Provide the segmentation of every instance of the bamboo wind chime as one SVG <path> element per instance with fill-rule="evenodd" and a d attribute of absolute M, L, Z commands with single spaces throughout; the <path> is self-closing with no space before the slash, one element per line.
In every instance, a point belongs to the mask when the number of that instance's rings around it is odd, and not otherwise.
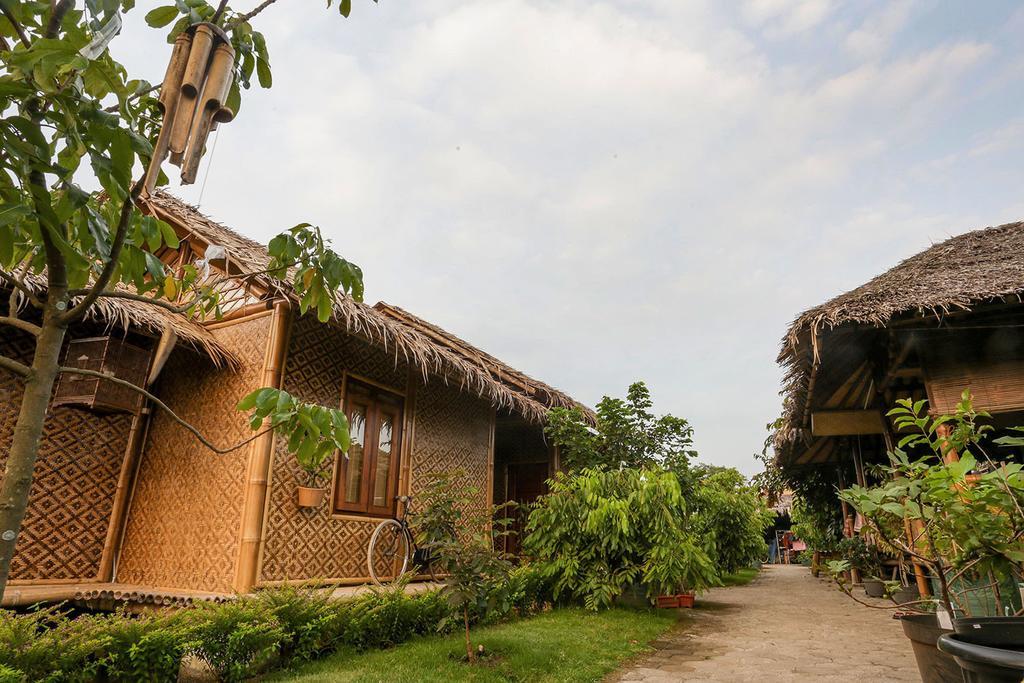
<path fill-rule="evenodd" d="M 163 114 L 161 127 L 144 183 L 144 194 L 152 194 L 163 162 L 169 152 L 171 163 L 181 168 L 181 183 L 194 184 L 209 133 L 220 123 L 230 122 L 236 113 L 225 105 L 231 89 L 235 54 L 226 34 L 218 27 L 209 23 L 198 23 L 177 36 L 159 96 L 159 105 Z"/>

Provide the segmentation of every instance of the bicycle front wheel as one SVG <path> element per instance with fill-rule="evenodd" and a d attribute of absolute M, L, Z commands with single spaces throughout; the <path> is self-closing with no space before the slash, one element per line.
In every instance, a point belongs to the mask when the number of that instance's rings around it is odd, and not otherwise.
<path fill-rule="evenodd" d="M 393 580 L 404 573 L 408 566 L 411 546 L 408 531 L 396 520 L 390 519 L 383 521 L 377 526 L 372 535 L 368 546 L 367 557 L 369 576 L 376 585 L 383 585 Z"/>

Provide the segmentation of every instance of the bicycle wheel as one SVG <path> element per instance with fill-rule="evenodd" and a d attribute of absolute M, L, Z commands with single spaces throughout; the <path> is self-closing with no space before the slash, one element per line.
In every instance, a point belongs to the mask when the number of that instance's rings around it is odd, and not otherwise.
<path fill-rule="evenodd" d="M 389 519 L 381 522 L 374 531 L 368 544 L 367 557 L 369 576 L 376 585 L 383 585 L 406 571 L 409 562 L 410 546 L 410 540 L 406 531 L 397 520 Z"/>

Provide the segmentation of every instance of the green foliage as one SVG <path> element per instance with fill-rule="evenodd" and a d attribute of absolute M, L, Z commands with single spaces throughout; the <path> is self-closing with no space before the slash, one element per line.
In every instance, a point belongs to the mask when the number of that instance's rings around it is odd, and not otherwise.
<path fill-rule="evenodd" d="M 927 414 L 924 401 L 900 400 L 890 414 L 901 433 L 907 433 L 889 455 L 890 461 L 879 484 L 871 487 L 852 486 L 839 494 L 866 518 L 872 530 L 889 545 L 915 556 L 939 577 L 947 607 L 965 609 L 966 602 L 952 592 L 953 579 L 961 575 L 993 578 L 998 582 L 1024 577 L 1024 475 L 1020 464 L 995 464 L 984 450 L 983 441 L 992 428 L 978 421 L 989 416 L 973 409 L 969 393 L 965 391 L 955 413 L 933 418 Z M 920 523 L 920 532 L 912 545 L 894 534 L 904 519 Z M 946 463 L 945 458 L 952 448 L 960 456 L 958 461 Z M 1013 436 L 998 441 L 1005 445 L 1017 445 Z"/>
<path fill-rule="evenodd" d="M 482 627 L 474 633 L 473 642 L 484 646 L 486 652 L 495 654 L 482 666 L 468 667 L 457 654 L 463 646 L 460 634 L 443 634 L 414 639 L 395 648 L 358 653 L 344 648 L 333 656 L 269 677 L 270 681 L 290 681 L 306 683 L 333 681 L 443 683 L 470 681 L 477 683 L 588 683 L 604 680 L 606 675 L 631 659 L 650 652 L 648 643 L 678 623 L 678 614 L 671 610 L 609 609 L 596 614 L 576 607 L 567 607 L 552 610 L 531 619 Z"/>
<path fill-rule="evenodd" d="M 839 543 L 838 550 L 850 569 L 854 568 L 867 578 L 879 578 L 881 573 L 881 559 L 878 549 L 875 545 L 867 543 L 859 535 L 844 539 Z"/>
<path fill-rule="evenodd" d="M 265 602 L 249 600 L 237 600 L 219 604 L 201 603 L 194 613 L 194 622 L 191 629 L 192 651 L 208 663 L 221 681 L 241 681 L 256 675 L 269 668 L 279 658 L 281 645 L 286 641 L 287 635 L 272 611 Z"/>
<path fill-rule="evenodd" d="M 666 466 L 682 473 L 696 454 L 692 446 L 692 428 L 686 420 L 672 415 L 655 416 L 651 411 L 653 404 L 649 391 L 643 381 L 630 385 L 625 399 L 605 397 L 597 404 L 597 428 L 591 427 L 580 409 L 555 408 L 550 411 L 546 431 L 549 438 L 561 448 L 562 462 L 567 470 L 614 468 L 624 467 L 639 468 Z"/>
<path fill-rule="evenodd" d="M 406 595 L 403 591 L 405 583 L 399 582 L 385 589 L 376 589 L 341 606 L 339 623 L 338 642 L 358 650 L 389 647 L 405 641 L 414 636 L 438 632 L 442 623 L 447 623 L 454 613 L 445 596 L 438 590 L 413 596 Z"/>
<path fill-rule="evenodd" d="M 610 470 L 586 469 L 574 475 L 558 474 L 551 482 L 550 494 L 542 498 L 530 514 L 525 549 L 536 561 L 540 572 L 552 581 L 554 598 L 565 596 L 581 599 L 589 609 L 607 607 L 633 583 L 645 583 L 650 596 L 685 589 L 701 591 L 717 582 L 715 567 L 688 525 L 679 480 L 673 473 L 654 469 L 632 469 Z"/>
<path fill-rule="evenodd" d="M 263 388 L 246 395 L 236 407 L 241 411 L 251 411 L 250 426 L 254 431 L 262 428 L 265 420 L 269 419 L 270 428 L 285 438 L 289 452 L 294 454 L 299 465 L 309 475 L 311 486 L 324 477 L 325 461 L 336 450 L 343 452 L 347 451 L 350 441 L 348 421 L 343 411 L 299 401 L 283 390 L 272 388 Z"/>
<path fill-rule="evenodd" d="M 286 586 L 281 588 L 259 592 L 255 598 L 277 621 L 284 636 L 280 644 L 280 655 L 283 661 L 303 661 L 313 659 L 332 649 L 337 638 L 338 625 L 342 614 L 337 603 L 331 600 L 327 591 Z"/>
<path fill-rule="evenodd" d="M 469 625 L 472 618 L 479 620 L 487 619 L 495 610 L 506 614 L 512 606 L 509 578 L 512 565 L 494 549 L 494 534 L 490 525 L 503 526 L 503 521 L 495 522 L 494 510 L 474 511 L 473 504 L 476 491 L 471 488 L 459 491 L 454 484 L 457 473 L 434 476 L 420 495 L 421 509 L 413 518 L 417 544 L 428 550 L 435 569 L 444 575 L 443 594 L 452 608 L 462 616 L 465 629 L 467 660 L 475 658 L 470 645 Z M 440 624 L 445 628 L 451 619 Z"/>
<path fill-rule="evenodd" d="M 186 646 L 186 633 L 178 620 L 165 613 L 151 613 L 137 616 L 120 613 L 71 619 L 56 606 L 22 615 L 0 610 L 0 664 L 21 672 L 30 680 L 63 681 L 90 681 L 98 679 L 115 682 L 143 681 L 160 682 L 177 680 L 180 662 Z"/>
<path fill-rule="evenodd" d="M 27 681 L 25 674 L 20 671 L 0 663 L 0 683 L 26 683 Z"/>
<path fill-rule="evenodd" d="M 327 322 L 333 313 L 335 293 L 339 291 L 349 292 L 357 300 L 361 301 L 363 294 L 362 272 L 360 268 L 337 255 L 329 247 L 329 242 L 324 240 L 318 228 L 307 223 L 301 223 L 271 240 L 268 246 L 271 261 L 268 268 L 271 275 L 282 280 L 289 279 L 300 301 L 300 313 L 315 309 L 320 322 Z"/>
<path fill-rule="evenodd" d="M 690 500 L 694 531 L 697 537 L 703 539 L 707 551 L 720 573 L 731 574 L 767 556 L 767 545 L 764 539 L 765 531 L 773 524 L 774 514 L 766 506 L 759 492 L 747 483 L 744 477 L 735 468 L 697 467 L 698 477 Z"/>
<path fill-rule="evenodd" d="M 821 552 L 833 552 L 838 550 L 840 541 L 842 537 L 842 524 L 834 499 L 826 499 L 823 504 L 816 505 L 802 497 L 795 496 L 791 512 L 792 530 L 795 536 L 805 542 L 809 550 Z"/>
<path fill-rule="evenodd" d="M 190 610 L 73 616 L 57 607 L 20 614 L 0 609 L 0 681 L 89 682 L 93 681 L 169 683 L 177 680 L 183 654 L 190 651 L 208 663 L 221 681 L 239 681 L 278 666 L 315 659 L 342 647 L 363 650 L 392 647 L 411 638 L 459 628 L 462 616 L 444 591 L 434 590 L 413 595 L 405 594 L 402 583 L 345 600 L 330 599 L 330 591 L 290 587 L 272 589 L 222 604 L 207 603 Z M 510 572 L 506 586 L 492 587 L 493 607 L 469 614 L 473 623 L 529 614 L 542 609 L 549 593 L 544 580 L 532 567 L 524 566 Z"/>

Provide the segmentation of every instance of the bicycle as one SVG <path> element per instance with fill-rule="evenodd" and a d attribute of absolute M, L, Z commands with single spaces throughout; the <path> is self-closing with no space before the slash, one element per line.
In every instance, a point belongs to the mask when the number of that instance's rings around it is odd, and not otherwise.
<path fill-rule="evenodd" d="M 384 585 L 405 573 L 411 560 L 414 567 L 420 570 L 426 570 L 432 582 L 436 580 L 435 571 L 428 550 L 419 548 L 407 519 L 412 500 L 412 496 L 398 496 L 394 499 L 400 503 L 400 512 L 395 518 L 383 520 L 373 531 L 367 548 L 367 560 L 370 578 L 376 585 Z"/>

